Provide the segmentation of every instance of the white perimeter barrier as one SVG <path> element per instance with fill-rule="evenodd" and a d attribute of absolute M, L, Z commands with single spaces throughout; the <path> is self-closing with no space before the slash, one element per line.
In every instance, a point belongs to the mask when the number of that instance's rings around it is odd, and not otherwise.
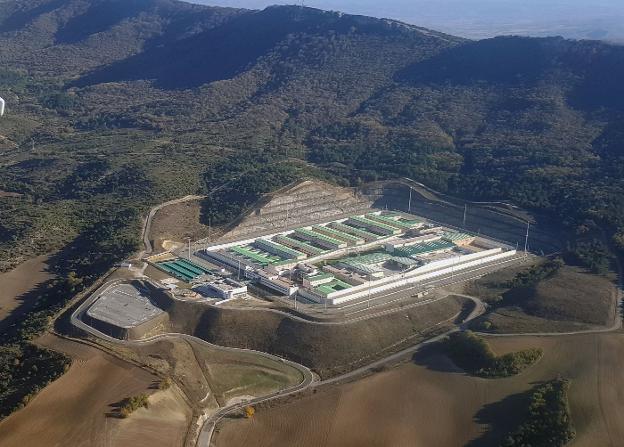
<path fill-rule="evenodd" d="M 324 303 L 324 300 L 328 300 L 328 304 L 340 304 L 358 298 L 406 286 L 440 276 L 462 271 L 468 268 L 512 257 L 516 254 L 515 250 L 503 252 L 499 247 L 491 250 L 447 259 L 430 263 L 405 274 L 392 276 L 375 281 L 332 293 L 325 297 L 301 288 L 298 293 L 306 298 L 319 303 Z"/>

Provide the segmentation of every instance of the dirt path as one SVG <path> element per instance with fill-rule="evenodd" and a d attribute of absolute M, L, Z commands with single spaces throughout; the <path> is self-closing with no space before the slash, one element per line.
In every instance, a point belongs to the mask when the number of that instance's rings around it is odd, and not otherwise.
<path fill-rule="evenodd" d="M 156 395 L 149 410 L 143 410 L 124 420 L 106 416 L 114 409 L 113 405 L 127 397 L 146 392 L 157 379 L 153 374 L 102 352 L 96 348 L 62 339 L 52 335 L 46 335 L 39 340 L 39 344 L 64 352 L 74 358 L 74 362 L 67 373 L 40 392 L 32 402 L 0 423 L 0 443 L 3 447 L 66 446 L 104 447 L 122 445 L 167 447 L 181 444 L 184 439 L 190 414 L 180 399 L 176 397 L 173 391 Z"/>

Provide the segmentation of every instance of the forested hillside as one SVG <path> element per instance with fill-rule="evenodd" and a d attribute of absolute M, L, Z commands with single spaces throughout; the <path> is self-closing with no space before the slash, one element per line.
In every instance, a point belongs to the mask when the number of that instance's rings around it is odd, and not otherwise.
<path fill-rule="evenodd" d="M 406 175 L 440 190 L 477 199 L 506 199 L 553 215 L 581 238 L 603 226 L 609 235 L 623 232 L 624 220 L 624 48 L 598 42 L 507 37 L 474 42 L 397 22 L 296 7 L 273 7 L 258 11 L 206 7 L 169 0 L 0 0 L 0 93 L 8 102 L 7 115 L 0 120 L 0 190 L 23 194 L 18 197 L 0 197 L 0 268 L 8 268 L 28 256 L 64 246 L 85 229 L 117 214 L 135 215 L 157 201 L 204 191 L 251 168 L 265 172 L 267 179 L 291 179 L 284 171 L 313 173 L 349 183 Z M 274 185 L 240 185 L 247 196 L 281 186 L 281 180 Z"/>

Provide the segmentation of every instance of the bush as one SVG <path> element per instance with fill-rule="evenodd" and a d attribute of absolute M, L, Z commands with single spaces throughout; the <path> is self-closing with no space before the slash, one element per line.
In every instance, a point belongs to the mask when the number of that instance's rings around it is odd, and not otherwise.
<path fill-rule="evenodd" d="M 245 414 L 245 417 L 249 419 L 250 418 L 252 418 L 255 414 L 255 408 L 252 406 L 246 406 L 244 410 Z"/>
<path fill-rule="evenodd" d="M 145 394 L 142 394 L 125 399 L 122 405 L 119 410 L 119 413 L 122 418 L 125 418 L 138 409 L 143 407 L 147 409 L 149 404 L 148 399 L 150 398 Z"/>
<path fill-rule="evenodd" d="M 166 377 L 168 378 L 165 378 L 159 382 L 158 387 L 161 390 L 166 390 L 170 388 L 172 384 L 172 381 L 170 377 Z"/>

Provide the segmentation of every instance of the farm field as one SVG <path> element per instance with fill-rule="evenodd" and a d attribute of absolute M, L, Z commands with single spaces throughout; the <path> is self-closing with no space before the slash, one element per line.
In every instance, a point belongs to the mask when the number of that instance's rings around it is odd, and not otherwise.
<path fill-rule="evenodd" d="M 126 419 L 107 416 L 118 402 L 130 396 L 146 392 L 159 379 L 149 372 L 106 354 L 92 347 L 64 340 L 51 335 L 47 335 L 39 340 L 39 344 L 64 352 L 73 358 L 74 362 L 67 373 L 41 391 L 29 405 L 0 422 L 0 444 L 4 447 L 42 446 L 42 439 L 49 446 L 74 446 L 95 447 L 117 445 L 152 446 L 182 445 L 190 416 L 190 410 L 172 388 L 165 392 L 158 392 L 151 396 L 149 409 L 141 409 Z"/>
<path fill-rule="evenodd" d="M 10 316 L 12 320 L 16 316 L 15 312 L 16 310 L 20 313 L 27 310 L 29 306 L 27 294 L 39 285 L 52 278 L 53 275 L 47 272 L 47 263 L 50 258 L 46 255 L 33 258 L 22 263 L 14 269 L 4 273 L 0 273 L 0 307 L 0 329 L 4 326 L 3 320 Z"/>
<path fill-rule="evenodd" d="M 520 419 L 524 407 L 525 392 L 541 381 L 551 379 L 561 374 L 572 379 L 570 402 L 573 422 L 578 434 L 571 447 L 616 446 L 619 439 L 624 439 L 624 428 L 621 424 L 624 412 L 619 402 L 624 398 L 624 377 L 621 373 L 624 363 L 624 334 L 614 333 L 555 337 L 520 337 L 488 338 L 491 345 L 499 354 L 531 347 L 543 347 L 545 355 L 539 363 L 518 376 L 504 379 L 482 379 L 467 376 L 434 348 L 418 353 L 412 362 L 351 383 L 332 386 L 297 399 L 268 408 L 260 408 L 252 420 L 228 419 L 219 426 L 215 445 L 233 447 L 248 445 L 253 440 L 256 446 L 295 445 L 303 447 L 312 446 L 424 446 L 454 447 L 463 445 L 496 446 L 507 431 L 513 429 L 518 421 L 508 416 L 515 413 Z"/>

